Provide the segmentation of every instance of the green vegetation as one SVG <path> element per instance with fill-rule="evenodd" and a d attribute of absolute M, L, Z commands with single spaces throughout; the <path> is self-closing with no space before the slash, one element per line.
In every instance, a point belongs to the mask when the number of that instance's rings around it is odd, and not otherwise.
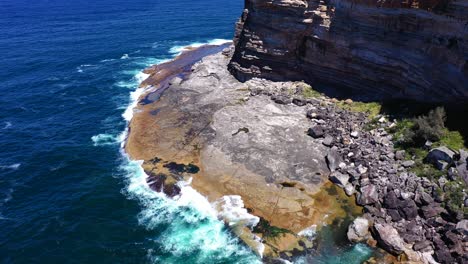
<path fill-rule="evenodd" d="M 447 175 L 447 170 L 439 170 L 430 164 L 424 163 L 424 159 L 430 150 L 422 148 L 427 140 L 434 142 L 432 147 L 445 146 L 453 150 L 457 151 L 464 148 L 464 141 L 463 137 L 459 131 L 450 131 L 445 126 L 446 115 L 443 108 L 438 107 L 432 110 L 426 115 L 422 115 L 418 117 L 410 119 L 406 118 L 401 120 L 393 127 L 388 129 L 388 132 L 392 134 L 396 142 L 395 147 L 406 151 L 406 158 L 411 159 L 415 161 L 415 166 L 410 170 L 420 177 L 425 177 L 433 181 L 440 179 L 442 176 Z M 465 184 L 459 180 L 447 182 L 443 189 L 439 188 L 435 190 L 437 195 L 444 200 L 444 206 L 450 214 L 456 214 L 464 212 L 466 218 L 468 212 L 467 208 L 463 208 L 463 202 Z"/>
<path fill-rule="evenodd" d="M 443 190 L 438 189 L 437 191 L 443 195 L 444 199 L 444 206 L 450 214 L 455 214 L 460 213 L 464 214 L 464 218 L 468 217 L 468 208 L 463 208 L 464 200 L 464 195 L 463 193 L 465 186 L 462 182 L 458 181 L 452 181 L 446 183 Z"/>
<path fill-rule="evenodd" d="M 303 97 L 306 98 L 315 98 L 323 96 L 321 93 L 313 89 L 312 86 L 309 85 L 303 82 L 299 82 L 298 84 L 297 82 L 297 88 L 300 92 Z"/>
<path fill-rule="evenodd" d="M 367 103 L 363 102 L 356 102 L 346 103 L 346 101 L 341 101 L 337 104 L 342 108 L 353 112 L 359 112 L 367 114 L 370 119 L 374 118 L 380 113 L 381 109 L 381 104 L 377 102 L 371 102 Z"/>
<path fill-rule="evenodd" d="M 464 148 L 465 143 L 463 137 L 459 131 L 449 131 L 445 126 L 446 115 L 444 109 L 439 107 L 426 114 L 412 119 L 402 119 L 393 127 L 388 129 L 388 133 L 392 133 L 397 142 L 397 147 L 404 150 L 413 149 L 419 149 L 421 155 L 425 155 L 424 151 L 420 149 L 426 141 L 434 142 L 433 147 L 442 146 L 446 146 L 454 150 L 458 150 Z"/>
<path fill-rule="evenodd" d="M 273 239 L 274 240 L 279 236 L 287 233 L 291 233 L 292 235 L 292 232 L 286 229 L 280 228 L 275 226 L 271 226 L 269 222 L 262 218 L 260 218 L 260 220 L 258 224 L 254 227 L 253 232 L 262 234 L 264 239 L 267 240 Z"/>
<path fill-rule="evenodd" d="M 459 131 L 449 131 L 448 129 L 444 129 L 444 131 L 443 135 L 438 143 L 438 145 L 443 145 L 455 150 L 463 149 L 465 145 L 465 143 L 463 137 Z"/>

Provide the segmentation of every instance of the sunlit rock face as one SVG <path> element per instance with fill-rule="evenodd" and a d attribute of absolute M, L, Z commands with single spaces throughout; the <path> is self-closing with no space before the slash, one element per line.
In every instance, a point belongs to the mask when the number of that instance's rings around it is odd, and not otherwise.
<path fill-rule="evenodd" d="M 468 100 L 468 67 L 466 62 L 468 57 L 468 30 L 466 26 L 468 15 L 468 5 L 466 1 L 444 1 L 438 0 L 424 1 L 324 0 L 246 0 L 244 12 L 237 24 L 235 38 L 236 50 L 229 66 L 230 71 L 240 80 L 244 81 L 254 76 L 278 80 L 305 80 L 313 84 L 319 83 L 371 99 L 394 98 L 416 99 L 422 101 L 445 101 L 462 102 Z"/>

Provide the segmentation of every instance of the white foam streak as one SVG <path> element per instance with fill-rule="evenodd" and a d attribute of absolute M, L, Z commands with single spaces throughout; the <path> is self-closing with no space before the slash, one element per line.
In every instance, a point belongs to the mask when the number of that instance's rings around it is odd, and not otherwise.
<path fill-rule="evenodd" d="M 231 40 L 225 39 L 213 39 L 206 42 L 196 42 L 186 45 L 175 46 L 170 49 L 169 52 L 172 54 L 178 55 L 185 51 L 187 51 L 191 49 L 192 48 L 196 48 L 200 47 L 204 45 L 220 45 L 225 44 L 231 42 Z"/>
<path fill-rule="evenodd" d="M 14 163 L 16 164 L 8 165 L 0 165 L 0 169 L 6 170 L 8 169 L 12 170 L 16 170 L 19 169 L 20 165 L 21 167 L 21 163 Z"/>
<path fill-rule="evenodd" d="M 1 129 L 7 129 L 11 127 L 12 127 L 12 123 L 10 122 L 5 122 L 5 126 Z"/>
<path fill-rule="evenodd" d="M 99 135 L 92 136 L 91 139 L 93 141 L 93 145 L 96 146 L 101 146 L 117 144 L 119 143 L 119 138 L 114 135 L 108 134 L 97 134 Z"/>

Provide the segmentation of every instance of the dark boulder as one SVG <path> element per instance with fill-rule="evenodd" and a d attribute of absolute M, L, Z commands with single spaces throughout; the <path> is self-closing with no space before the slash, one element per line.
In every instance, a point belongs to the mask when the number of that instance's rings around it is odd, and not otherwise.
<path fill-rule="evenodd" d="M 275 103 L 280 104 L 284 104 L 284 105 L 292 103 L 291 97 L 290 99 L 288 96 L 282 95 L 274 95 L 272 96 L 271 97 L 271 98 Z"/>
<path fill-rule="evenodd" d="M 384 200 L 383 204 L 385 208 L 394 209 L 398 208 L 399 201 L 394 191 L 389 191 L 384 198 Z"/>
<path fill-rule="evenodd" d="M 398 210 L 394 209 L 389 209 L 388 208 L 387 213 L 392 219 L 392 221 L 397 222 L 403 219 L 401 215 L 399 214 Z"/>
<path fill-rule="evenodd" d="M 308 135 L 314 138 L 318 138 L 323 137 L 324 133 L 325 135 L 325 131 L 324 127 L 317 125 L 316 126 L 309 128 L 307 134 L 308 132 Z"/>
<path fill-rule="evenodd" d="M 303 106 L 307 104 L 307 100 L 299 98 L 294 98 L 292 101 L 292 103 L 298 106 Z"/>
<path fill-rule="evenodd" d="M 431 150 L 428 154 L 425 159 L 425 162 L 431 163 L 432 164 L 437 168 L 440 170 L 445 169 L 447 166 L 452 164 L 454 160 L 455 154 L 456 153 L 444 146 L 443 147 L 439 147 Z"/>

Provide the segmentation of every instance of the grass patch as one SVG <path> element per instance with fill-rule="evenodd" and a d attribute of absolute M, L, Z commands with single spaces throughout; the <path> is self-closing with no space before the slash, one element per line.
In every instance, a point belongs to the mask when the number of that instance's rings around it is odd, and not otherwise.
<path fill-rule="evenodd" d="M 298 89 L 299 87 L 302 91 L 301 90 L 301 95 L 305 98 L 315 98 L 323 96 L 323 94 L 313 89 L 312 86 L 309 85 L 305 83 L 300 83 L 300 85 L 298 85 Z"/>
<path fill-rule="evenodd" d="M 439 146 L 446 146 L 454 150 L 464 149 L 465 145 L 465 141 L 464 141 L 463 137 L 459 131 L 450 131 L 446 128 L 443 135 L 440 140 L 436 145 Z"/>
<path fill-rule="evenodd" d="M 376 102 L 371 102 L 367 103 L 363 102 L 353 102 L 349 104 L 348 104 L 343 101 L 341 101 L 337 103 L 338 106 L 346 110 L 354 112 L 359 112 L 367 114 L 370 119 L 372 119 L 376 117 L 380 112 L 382 107 L 380 103 Z"/>

